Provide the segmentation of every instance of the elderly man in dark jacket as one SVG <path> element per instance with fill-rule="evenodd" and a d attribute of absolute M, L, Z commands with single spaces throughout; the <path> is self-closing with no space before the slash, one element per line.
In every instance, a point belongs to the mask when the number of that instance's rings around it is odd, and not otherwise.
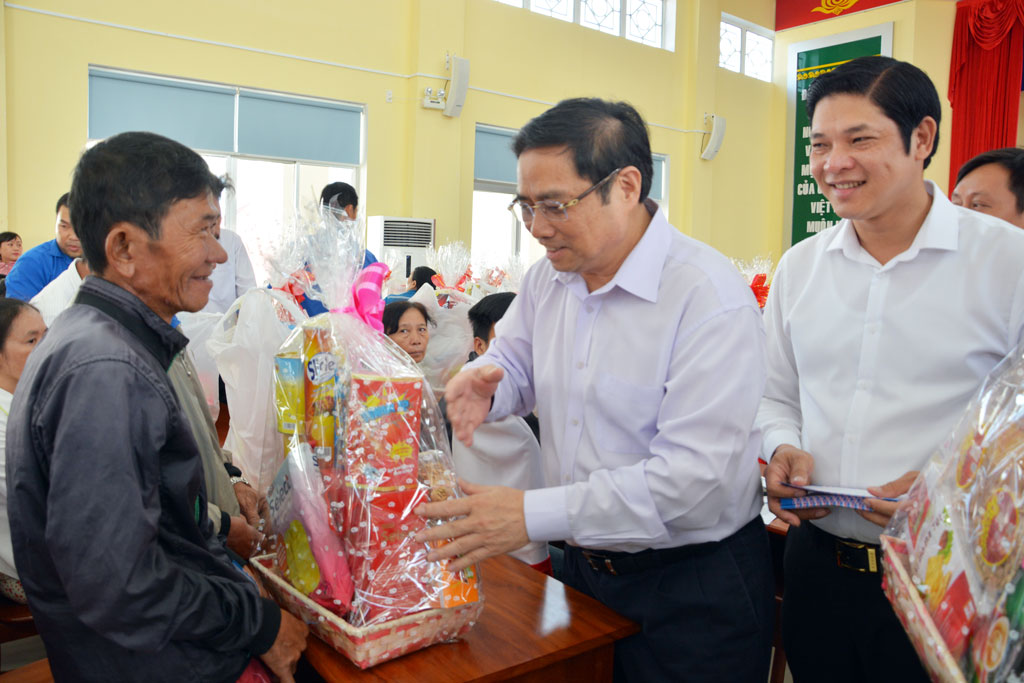
<path fill-rule="evenodd" d="M 175 142 L 149 133 L 122 133 L 84 153 L 73 175 L 71 210 L 91 271 L 71 308 L 58 318 L 27 364 L 12 406 L 7 436 L 9 503 L 15 559 L 56 680 L 235 681 L 259 658 L 280 678 L 289 682 L 308 634 L 305 625 L 260 595 L 255 585 L 230 558 L 208 519 L 202 465 L 195 440 L 166 372 L 188 340 L 169 325 L 175 312 L 201 310 L 209 295 L 211 271 L 226 258 L 214 235 L 220 220 L 219 195 L 224 186 L 197 154 Z"/>

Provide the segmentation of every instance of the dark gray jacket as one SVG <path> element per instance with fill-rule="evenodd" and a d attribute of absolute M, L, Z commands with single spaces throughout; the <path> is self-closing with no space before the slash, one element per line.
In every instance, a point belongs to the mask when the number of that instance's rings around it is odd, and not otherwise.
<path fill-rule="evenodd" d="M 29 358 L 15 394 L 7 434 L 7 472 L 14 558 L 57 681 L 235 681 L 251 657 L 271 647 L 281 621 L 279 607 L 260 597 L 254 584 L 231 563 L 208 518 L 202 466 L 196 443 L 165 371 L 188 341 L 132 294 L 92 275 L 85 280 L 74 305 L 58 317 L 46 337 Z"/>

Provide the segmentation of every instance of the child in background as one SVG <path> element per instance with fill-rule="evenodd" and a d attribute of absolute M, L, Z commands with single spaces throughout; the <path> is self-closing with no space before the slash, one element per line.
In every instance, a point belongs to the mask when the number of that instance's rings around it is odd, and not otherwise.
<path fill-rule="evenodd" d="M 472 447 L 468 447 L 456 439 L 452 441 L 452 450 L 457 474 L 462 478 L 474 483 L 485 485 L 500 485 L 526 490 L 544 487 L 540 461 L 540 448 L 535 429 L 522 417 L 512 415 L 500 420 L 483 424 L 474 431 Z M 474 333 L 474 351 L 470 359 L 485 353 L 495 335 L 495 324 L 503 317 L 516 294 L 507 292 L 486 296 L 467 311 Z M 551 574 L 551 563 L 546 542 L 530 542 L 525 546 L 508 554 L 544 573 Z"/>

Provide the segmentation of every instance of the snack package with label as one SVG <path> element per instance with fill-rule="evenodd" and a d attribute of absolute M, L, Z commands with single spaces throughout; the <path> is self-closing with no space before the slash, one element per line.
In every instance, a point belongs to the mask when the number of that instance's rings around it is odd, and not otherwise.
<path fill-rule="evenodd" d="M 911 488 L 884 534 L 906 542 L 907 554 L 905 565 L 910 579 L 943 643 L 937 645 L 913 615 L 898 613 L 923 661 L 937 661 L 922 649 L 940 646 L 952 657 L 965 681 L 999 681 L 1024 674 L 1024 568 L 1024 525 L 1020 524 L 1024 495 L 1024 357 L 1015 351 L 994 369 L 970 404 L 950 438 L 938 449 Z M 931 672 L 942 679 L 948 672 Z"/>
<path fill-rule="evenodd" d="M 294 438 L 309 453 L 319 471 L 326 529 L 307 530 L 314 556 L 325 532 L 342 543 L 355 591 L 347 621 L 356 626 L 370 626 L 425 610 L 457 607 L 481 599 L 475 567 L 456 576 L 446 570 L 447 562 L 427 562 L 428 543 L 416 543 L 412 537 L 428 523 L 411 511 L 423 500 L 460 496 L 443 421 L 435 396 L 420 367 L 396 344 L 382 333 L 380 289 L 387 275 L 387 266 L 377 262 L 360 271 L 363 253 L 358 227 L 324 210 L 320 228 L 294 240 L 304 266 L 313 276 L 328 312 L 308 319 L 296 328 L 278 351 L 276 376 L 277 426 L 283 438 Z"/>
<path fill-rule="evenodd" d="M 319 604 L 340 615 L 348 613 L 352 601 L 353 586 L 341 539 L 330 529 L 327 507 L 318 466 L 311 448 L 297 435 L 291 441 L 289 452 L 271 487 L 268 498 L 271 515 L 271 530 L 276 535 L 277 561 L 278 567 L 288 581 L 298 590 Z"/>

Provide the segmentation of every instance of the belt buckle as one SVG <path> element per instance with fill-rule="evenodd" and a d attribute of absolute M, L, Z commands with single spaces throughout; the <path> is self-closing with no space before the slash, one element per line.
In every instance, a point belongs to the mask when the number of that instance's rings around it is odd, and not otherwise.
<path fill-rule="evenodd" d="M 836 553 L 836 560 L 839 567 L 863 573 L 878 573 L 877 548 L 871 544 L 851 542 L 840 539 L 836 539 L 837 546 Z M 838 546 L 841 545 L 854 550 L 860 551 L 864 551 L 867 558 L 868 566 L 864 567 L 857 566 L 844 562 L 844 551 Z"/>
<path fill-rule="evenodd" d="M 604 571 L 612 575 L 618 575 L 610 558 L 602 556 L 589 550 L 582 550 L 583 555 L 592 569 L 598 573 Z"/>

